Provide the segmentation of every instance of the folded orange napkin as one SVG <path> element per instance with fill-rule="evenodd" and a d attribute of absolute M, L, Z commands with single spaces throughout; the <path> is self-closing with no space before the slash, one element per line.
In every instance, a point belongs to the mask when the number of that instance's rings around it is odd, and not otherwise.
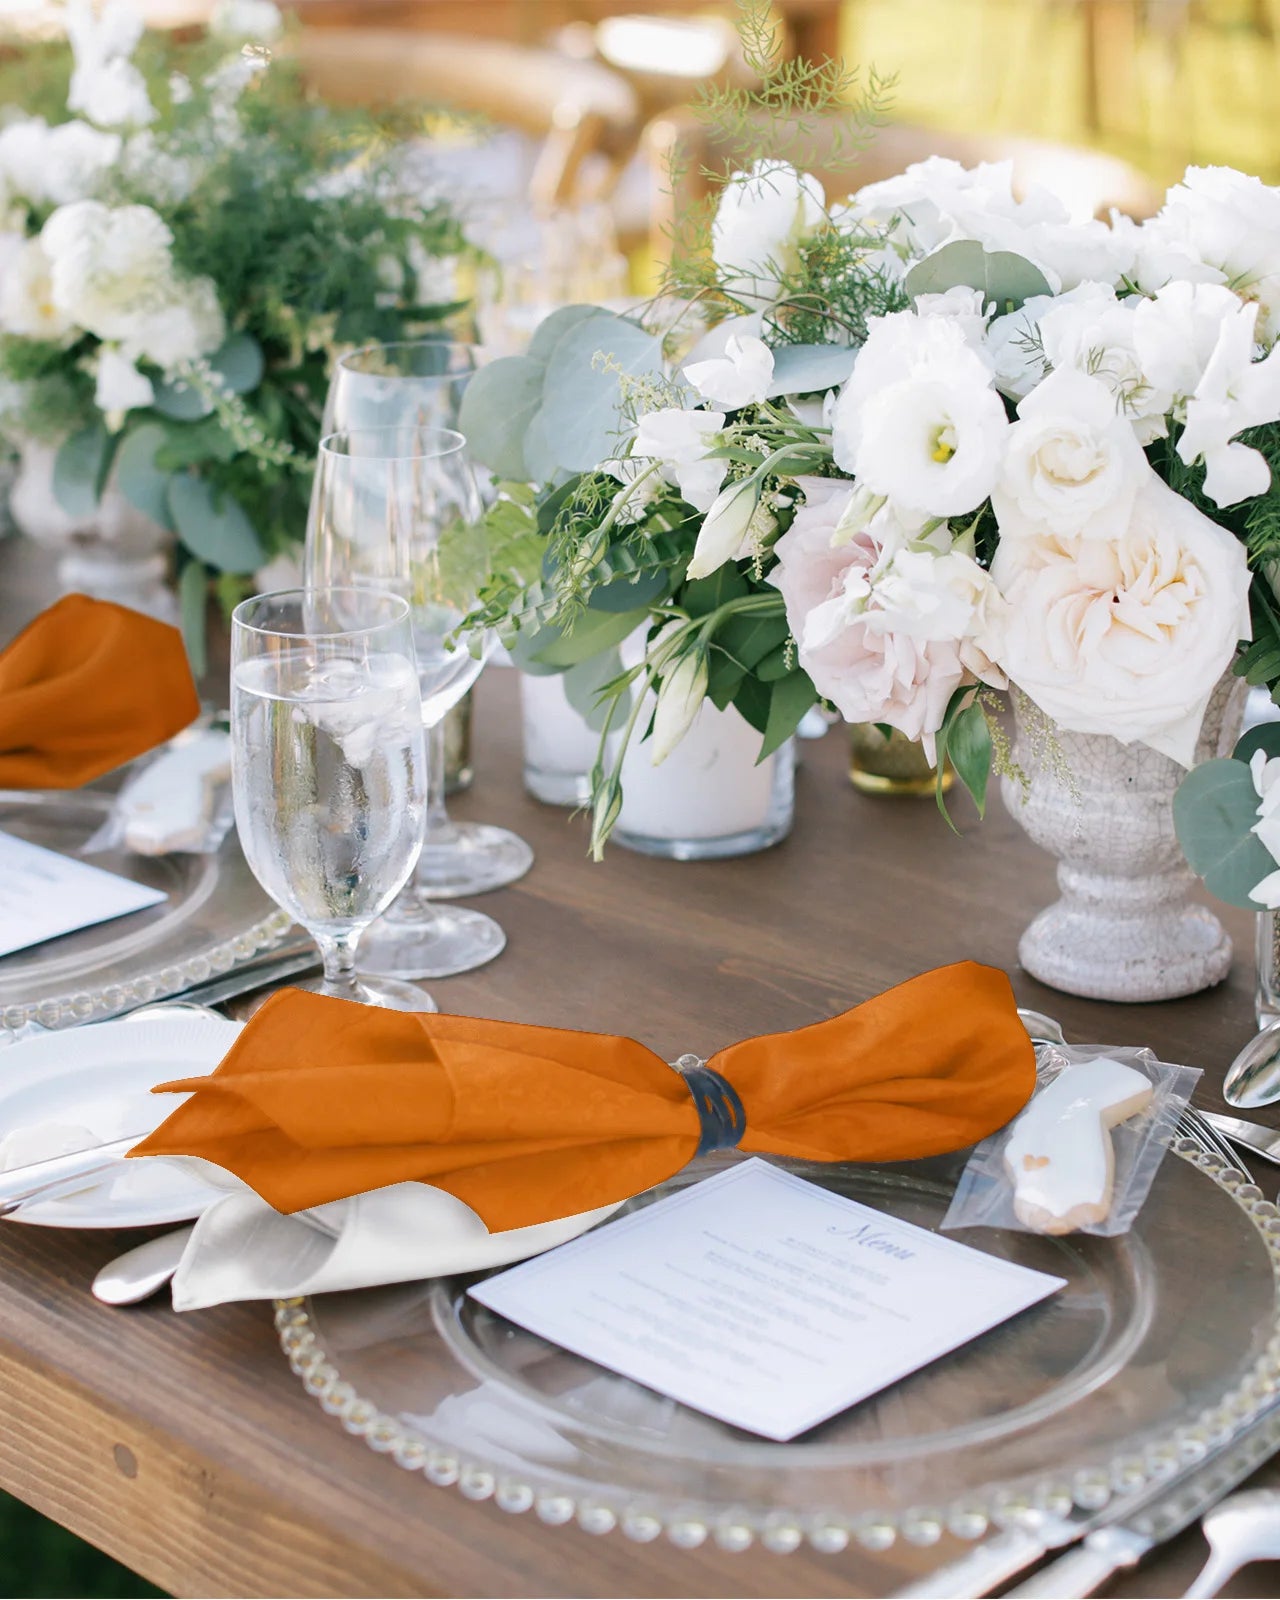
<path fill-rule="evenodd" d="M 0 655 L 0 788 L 75 788 L 164 743 L 191 723 L 199 713 L 199 702 L 179 630 L 130 609 L 77 594 L 65 597 L 36 618 Z"/>
<path fill-rule="evenodd" d="M 533 1225 L 624 1200 L 674 1175 L 702 1149 L 721 1145 L 818 1161 L 893 1161 L 936 1154 L 972 1145 L 1011 1119 L 1030 1097 L 1035 1081 L 1034 1051 L 1004 973 L 971 962 L 926 973 L 826 1022 L 738 1043 L 715 1054 L 691 1084 L 649 1048 L 628 1038 L 453 1016 L 397 1013 L 287 989 L 275 995 L 249 1023 L 213 1075 L 157 1086 L 192 1096 L 130 1155 L 199 1155 L 234 1173 L 280 1212 L 291 1212 L 405 1181 L 426 1182 L 463 1200 L 493 1232 Z M 733 1123 L 729 1137 L 706 1139 L 710 1123 L 722 1134 Z M 717 1101 L 709 1118 L 694 1101 Z"/>

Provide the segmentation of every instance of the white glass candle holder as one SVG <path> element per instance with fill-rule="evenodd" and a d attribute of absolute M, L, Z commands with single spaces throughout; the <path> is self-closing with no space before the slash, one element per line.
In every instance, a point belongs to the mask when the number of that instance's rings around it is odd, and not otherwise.
<path fill-rule="evenodd" d="M 578 807 L 590 802 L 590 774 L 598 754 L 599 736 L 567 699 L 562 674 L 539 675 L 520 673 L 525 787 L 535 798 L 547 804 Z"/>

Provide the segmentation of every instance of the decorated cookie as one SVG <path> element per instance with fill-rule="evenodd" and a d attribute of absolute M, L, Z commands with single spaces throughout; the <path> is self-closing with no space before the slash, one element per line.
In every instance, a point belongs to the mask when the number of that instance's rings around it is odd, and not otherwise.
<path fill-rule="evenodd" d="M 121 801 L 125 844 L 131 851 L 148 855 L 200 850 L 213 812 L 219 786 L 230 780 L 230 735 L 218 730 L 204 730 L 178 742 L 154 760 L 134 783 Z"/>
<path fill-rule="evenodd" d="M 1029 1229 L 1050 1234 L 1061 1234 L 1102 1221 L 1111 1207 L 1114 1166 L 1111 1128 L 1146 1109 L 1154 1091 L 1143 1073 L 1105 1057 L 1065 1068 L 1049 1085 L 1038 1091 L 1014 1125 L 1003 1156 L 1014 1186 L 1014 1212 Z"/>

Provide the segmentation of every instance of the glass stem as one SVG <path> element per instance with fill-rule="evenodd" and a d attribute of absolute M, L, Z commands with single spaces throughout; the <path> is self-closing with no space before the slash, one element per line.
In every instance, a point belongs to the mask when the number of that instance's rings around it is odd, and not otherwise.
<path fill-rule="evenodd" d="M 314 933 L 322 956 L 326 991 L 340 997 L 359 1000 L 359 991 L 356 974 L 356 950 L 360 931 L 337 934 L 326 931 Z"/>
<path fill-rule="evenodd" d="M 448 816 L 445 799 L 447 758 L 444 719 L 440 718 L 428 731 L 428 769 L 426 822 L 424 832 L 424 855 L 429 850 L 451 845 L 456 841 L 456 831 Z M 420 857 L 419 872 L 420 881 L 423 864 Z"/>

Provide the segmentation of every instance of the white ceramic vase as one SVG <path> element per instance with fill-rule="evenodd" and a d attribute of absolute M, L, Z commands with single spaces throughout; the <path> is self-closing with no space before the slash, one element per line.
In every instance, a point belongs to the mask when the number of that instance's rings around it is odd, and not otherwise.
<path fill-rule="evenodd" d="M 1232 942 L 1211 909 L 1193 899 L 1198 882 L 1183 858 L 1174 830 L 1171 800 L 1186 769 L 1146 746 L 1060 730 L 1015 694 L 1014 758 L 1029 784 L 1007 776 L 1001 784 L 1005 805 L 1032 839 L 1057 858 L 1060 899 L 1033 919 L 1018 944 L 1023 969 L 1051 987 L 1084 997 L 1130 1002 L 1163 1000 L 1194 993 L 1222 981 L 1231 965 Z M 1218 684 L 1205 715 L 1196 754 L 1197 761 L 1229 754 L 1240 732 L 1247 685 L 1229 675 Z"/>
<path fill-rule="evenodd" d="M 56 446 L 30 441 L 21 447 L 18 470 L 10 495 L 10 512 L 19 531 L 34 541 L 61 551 L 57 574 L 62 593 L 77 592 L 126 605 L 169 622 L 177 622 L 177 599 L 168 582 L 171 533 L 133 506 L 110 482 L 91 515 L 79 519 L 66 513 L 52 489 Z"/>

